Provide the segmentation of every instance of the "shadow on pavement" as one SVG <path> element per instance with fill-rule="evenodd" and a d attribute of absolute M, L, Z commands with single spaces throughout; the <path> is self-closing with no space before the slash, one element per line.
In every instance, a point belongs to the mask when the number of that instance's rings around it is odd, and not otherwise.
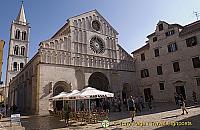
<path fill-rule="evenodd" d="M 157 130 L 200 130 L 200 114 L 198 115 L 187 118 L 184 119 L 177 122 L 179 125 L 177 126 L 165 126 L 160 128 L 154 129 Z M 184 124 L 186 125 L 183 125 Z"/>

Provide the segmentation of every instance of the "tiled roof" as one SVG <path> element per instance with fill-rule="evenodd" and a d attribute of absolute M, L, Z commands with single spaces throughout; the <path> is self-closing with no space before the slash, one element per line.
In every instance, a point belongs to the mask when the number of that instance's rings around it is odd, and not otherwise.
<path fill-rule="evenodd" d="M 180 36 L 184 36 L 184 35 L 198 31 L 200 31 L 200 20 L 199 20 L 195 22 L 194 22 L 183 27 L 183 29 L 180 33 Z"/>
<path fill-rule="evenodd" d="M 150 46 L 148 42 L 147 44 L 136 50 L 131 53 L 132 54 L 134 54 L 146 49 L 149 49 Z"/>

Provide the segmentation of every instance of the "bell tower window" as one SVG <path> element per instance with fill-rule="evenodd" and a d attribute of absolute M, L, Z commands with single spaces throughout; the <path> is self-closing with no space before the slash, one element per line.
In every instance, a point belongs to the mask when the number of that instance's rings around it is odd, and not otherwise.
<path fill-rule="evenodd" d="M 24 56 L 25 54 L 25 47 L 23 45 L 21 48 L 21 55 Z"/>
<path fill-rule="evenodd" d="M 15 39 L 20 39 L 20 30 L 17 29 L 15 35 Z"/>
<path fill-rule="evenodd" d="M 23 31 L 22 34 L 22 40 L 26 40 L 26 31 Z"/>
<path fill-rule="evenodd" d="M 24 63 L 20 63 L 20 69 L 21 71 L 24 66 Z"/>
<path fill-rule="evenodd" d="M 19 53 L 19 46 L 17 44 L 14 48 L 14 55 L 18 55 Z"/>
<path fill-rule="evenodd" d="M 17 71 L 17 62 L 14 62 L 13 66 L 13 70 L 16 71 Z"/>

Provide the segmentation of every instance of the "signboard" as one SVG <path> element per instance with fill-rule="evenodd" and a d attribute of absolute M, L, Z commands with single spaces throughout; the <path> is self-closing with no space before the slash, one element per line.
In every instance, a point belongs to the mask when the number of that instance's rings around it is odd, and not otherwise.
<path fill-rule="evenodd" d="M 12 114 L 11 117 L 11 125 L 14 125 L 12 124 L 17 125 L 21 125 L 20 116 L 20 114 Z"/>

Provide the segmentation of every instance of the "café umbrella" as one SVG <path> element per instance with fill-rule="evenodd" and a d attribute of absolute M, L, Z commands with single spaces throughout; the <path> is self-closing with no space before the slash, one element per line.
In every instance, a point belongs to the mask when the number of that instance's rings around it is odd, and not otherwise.
<path fill-rule="evenodd" d="M 74 97 L 76 99 L 89 99 L 89 111 L 90 109 L 90 99 L 103 98 L 110 97 L 114 97 L 114 94 L 109 92 L 102 91 L 95 88 L 89 87 L 88 87 L 84 89 L 80 91 L 80 92 L 73 95 L 70 97 Z"/>

